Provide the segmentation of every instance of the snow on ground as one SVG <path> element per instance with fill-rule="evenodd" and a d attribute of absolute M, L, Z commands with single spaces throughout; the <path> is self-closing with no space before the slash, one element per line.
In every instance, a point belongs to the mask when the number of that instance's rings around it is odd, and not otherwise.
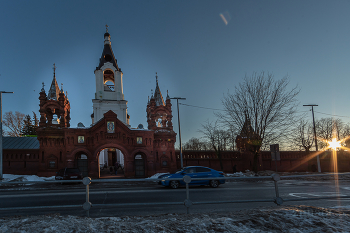
<path fill-rule="evenodd" d="M 57 232 L 61 233 L 68 232 L 294 232 L 350 232 L 350 211 L 345 209 L 342 210 L 338 209 L 322 208 L 306 206 L 285 206 L 281 207 L 247 210 L 224 213 L 194 214 L 169 214 L 145 216 L 134 216 L 93 218 L 73 216 L 61 216 L 56 214 L 41 216 L 21 216 L 4 218 L 0 218 L 0 232 L 48 232 L 53 233 Z"/>
<path fill-rule="evenodd" d="M 8 181 L 44 181 L 55 180 L 55 176 L 49 177 L 39 177 L 35 175 L 19 175 L 7 174 L 3 174 L 3 181 L 7 182 Z"/>

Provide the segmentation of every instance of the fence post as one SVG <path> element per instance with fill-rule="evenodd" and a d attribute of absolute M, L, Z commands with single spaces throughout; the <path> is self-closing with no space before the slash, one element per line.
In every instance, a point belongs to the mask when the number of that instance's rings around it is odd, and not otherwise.
<path fill-rule="evenodd" d="M 83 180 L 83 184 L 86 185 L 86 201 L 83 205 L 83 209 L 87 211 L 87 217 L 89 217 L 89 211 L 92 205 L 91 201 L 90 203 L 89 200 L 89 185 L 91 182 L 91 178 L 89 177 L 85 177 Z"/>
<path fill-rule="evenodd" d="M 276 196 L 274 200 L 274 203 L 278 205 L 281 205 L 283 203 L 283 199 L 280 197 L 279 196 L 278 183 L 277 183 L 280 179 L 280 178 L 279 174 L 275 173 L 271 175 L 273 176 L 272 177 L 274 181 L 275 189 Z"/>
<path fill-rule="evenodd" d="M 183 180 L 186 184 L 186 200 L 184 202 L 185 207 L 186 205 L 187 210 L 187 214 L 189 214 L 189 209 L 192 205 L 192 203 L 190 199 L 189 198 L 189 184 L 191 181 L 191 177 L 187 175 L 186 174 L 183 178 Z"/>

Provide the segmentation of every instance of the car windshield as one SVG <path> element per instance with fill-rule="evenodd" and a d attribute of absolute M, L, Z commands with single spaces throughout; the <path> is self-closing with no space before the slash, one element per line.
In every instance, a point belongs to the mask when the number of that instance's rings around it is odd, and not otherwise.
<path fill-rule="evenodd" d="M 71 169 L 67 169 L 66 172 L 71 173 L 80 173 L 80 171 L 81 170 L 77 169 L 69 168 Z"/>
<path fill-rule="evenodd" d="M 186 168 L 184 169 L 183 169 L 179 171 L 176 172 L 176 174 L 183 173 L 195 173 L 196 172 L 195 168 Z"/>

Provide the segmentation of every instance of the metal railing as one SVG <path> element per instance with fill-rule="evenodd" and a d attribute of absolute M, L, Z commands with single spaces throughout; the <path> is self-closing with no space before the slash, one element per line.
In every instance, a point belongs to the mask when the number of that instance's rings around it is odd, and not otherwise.
<path fill-rule="evenodd" d="M 45 206 L 21 207 L 14 207 L 0 208 L 0 211 L 28 209 L 39 209 L 62 208 L 82 208 L 86 210 L 87 216 L 89 216 L 89 212 L 92 207 L 110 207 L 133 206 L 158 205 L 185 205 L 188 214 L 192 205 L 213 204 L 238 203 L 259 202 L 272 202 L 278 205 L 285 203 L 283 202 L 312 200 L 329 199 L 350 198 L 350 195 L 340 195 L 309 198 L 298 198 L 282 199 L 279 194 L 278 180 L 279 181 L 283 179 L 313 177 L 326 176 L 335 176 L 350 175 L 350 173 L 332 173 L 322 174 L 281 176 L 276 173 L 270 176 L 254 177 L 224 177 L 210 178 L 210 180 L 271 180 L 274 182 L 275 196 L 270 199 L 239 200 L 213 201 L 192 201 L 190 198 L 190 191 L 189 184 L 191 181 L 204 180 L 208 180 L 208 178 L 192 178 L 186 174 L 183 178 L 149 179 L 151 178 L 141 179 L 98 179 L 92 180 L 88 177 L 86 177 L 81 181 L 74 181 L 77 182 L 82 182 L 86 187 L 85 203 L 78 205 L 67 205 Z M 92 204 L 89 199 L 90 198 L 89 187 L 92 182 L 97 183 L 127 182 L 154 182 L 165 181 L 163 180 L 174 181 L 184 181 L 186 185 L 186 199 L 182 202 L 164 202 L 142 203 L 121 203 L 99 204 Z M 59 180 L 55 181 L 19 181 L 14 182 L 8 181 L 0 181 L 0 185 L 5 185 L 39 183 L 72 183 L 72 180 Z"/>

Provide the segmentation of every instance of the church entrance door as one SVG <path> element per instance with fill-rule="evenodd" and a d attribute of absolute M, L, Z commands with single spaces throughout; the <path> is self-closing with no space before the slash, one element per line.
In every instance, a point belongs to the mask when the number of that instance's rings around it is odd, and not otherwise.
<path fill-rule="evenodd" d="M 145 171 L 144 160 L 142 156 L 142 155 L 139 154 L 135 156 L 135 177 L 144 177 L 145 175 Z"/>
<path fill-rule="evenodd" d="M 87 177 L 88 175 L 88 160 L 86 155 L 84 154 L 80 154 L 77 158 L 77 167 L 82 173 L 83 177 Z"/>

